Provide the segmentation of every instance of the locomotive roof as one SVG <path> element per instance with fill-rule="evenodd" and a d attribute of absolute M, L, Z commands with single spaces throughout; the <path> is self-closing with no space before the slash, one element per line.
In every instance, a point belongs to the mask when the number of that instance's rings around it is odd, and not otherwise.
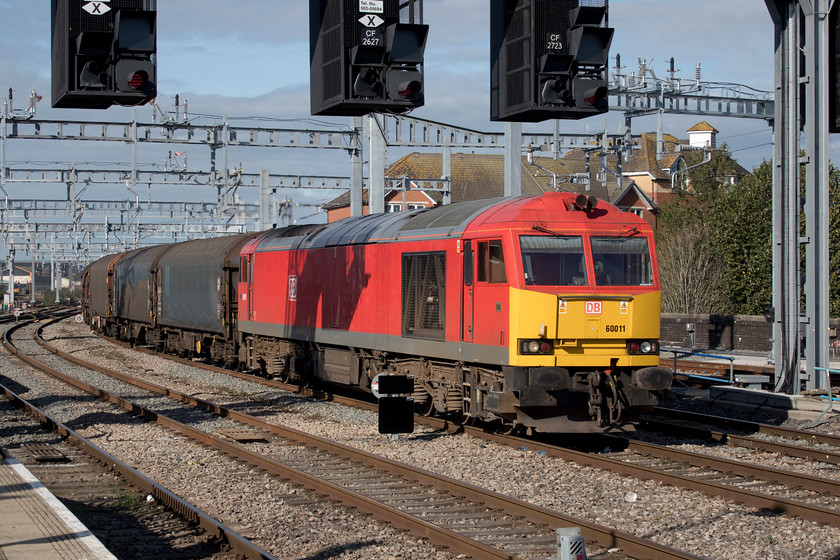
<path fill-rule="evenodd" d="M 345 219 L 327 225 L 301 226 L 271 230 L 261 237 L 255 248 L 256 252 L 265 251 L 318 248 L 370 243 L 383 243 L 416 239 L 429 240 L 461 236 L 470 226 L 508 221 L 550 222 L 561 218 L 560 214 L 570 210 L 576 194 L 564 192 L 554 192 L 536 196 L 485 199 L 402 212 L 386 213 Z M 634 221 L 632 217 L 599 199 L 597 215 L 613 214 L 617 217 L 608 220 Z M 576 219 L 581 220 L 594 217 L 581 211 Z"/>

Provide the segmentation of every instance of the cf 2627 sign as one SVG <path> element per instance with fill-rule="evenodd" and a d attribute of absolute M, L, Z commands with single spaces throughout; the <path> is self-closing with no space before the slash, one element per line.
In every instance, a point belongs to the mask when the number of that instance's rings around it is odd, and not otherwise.
<path fill-rule="evenodd" d="M 384 4 L 383 0 L 360 0 L 359 5 L 359 10 L 362 15 L 358 20 L 364 28 L 363 30 L 362 45 L 371 46 L 380 46 L 384 45 L 384 34 L 381 27 L 385 22 L 378 14 L 384 12 Z"/>

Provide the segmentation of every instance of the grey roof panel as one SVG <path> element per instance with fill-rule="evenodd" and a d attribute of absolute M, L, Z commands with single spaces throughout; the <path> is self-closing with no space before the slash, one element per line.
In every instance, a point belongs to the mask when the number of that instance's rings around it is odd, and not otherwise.
<path fill-rule="evenodd" d="M 500 198 L 494 198 L 453 204 L 437 207 L 426 212 L 417 214 L 400 230 L 404 232 L 419 230 L 435 230 L 446 231 L 448 236 L 453 230 L 462 231 L 475 216 L 504 199 Z"/>
<path fill-rule="evenodd" d="M 303 249 L 353 245 L 372 243 L 385 243 L 415 237 L 422 230 L 424 239 L 445 238 L 460 234 L 477 215 L 494 205 L 505 199 L 498 198 L 480 200 L 406 211 L 347 218 L 336 222 L 300 232 L 298 240 L 284 239 L 297 235 L 282 228 L 266 235 L 260 243 L 258 250 L 263 251 L 283 249 L 288 250 L 299 248 Z"/>

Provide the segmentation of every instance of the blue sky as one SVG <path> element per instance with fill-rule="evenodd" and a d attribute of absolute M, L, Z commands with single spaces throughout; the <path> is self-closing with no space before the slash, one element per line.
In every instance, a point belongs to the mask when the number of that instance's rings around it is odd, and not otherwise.
<path fill-rule="evenodd" d="M 158 5 L 158 89 L 160 106 L 170 109 L 176 93 L 189 102 L 190 113 L 236 116 L 261 116 L 282 119 L 309 119 L 309 89 L 308 2 L 297 0 L 159 0 Z M 610 25 L 616 29 L 610 56 L 619 53 L 629 73 L 640 58 L 652 61 L 657 76 L 665 76 L 669 59 L 674 56 L 679 77 L 692 79 L 700 62 L 703 80 L 740 83 L 769 92 L 773 87 L 773 25 L 763 0 L 611 0 Z M 426 105 L 414 112 L 414 116 L 480 130 L 503 130 L 503 124 L 489 121 L 489 0 L 424 0 L 425 23 L 430 25 L 425 61 Z M 15 107 L 25 105 L 30 88 L 45 96 L 36 111 L 41 118 L 122 120 L 131 114 L 123 108 L 84 112 L 50 109 L 50 0 L 0 0 L 0 99 L 11 86 L 15 93 Z M 743 166 L 751 169 L 772 156 L 770 127 L 762 120 L 706 118 L 719 132 L 719 143 L 726 143 Z M 126 147 L 97 147 L 97 152 L 65 142 L 21 147 L 10 142 L 7 156 L 10 161 L 126 161 Z M 305 156 L 275 152 L 245 167 L 272 167 L 272 173 L 299 173 L 350 174 L 349 160 L 343 152 L 315 155 L 309 149 Z M 702 117 L 665 116 L 665 131 L 680 137 Z M 602 116 L 578 121 L 563 121 L 561 131 L 601 130 Z M 632 120 L 633 133 L 656 130 L 656 120 L 651 116 Z M 617 132 L 625 121 L 621 113 L 609 113 L 608 130 Z M 524 131 L 553 130 L 552 122 L 525 125 Z M 139 119 L 151 120 L 150 108 L 138 108 Z M 318 120 L 346 125 L 349 119 L 331 117 Z M 208 156 L 196 153 L 189 161 L 204 161 Z"/>

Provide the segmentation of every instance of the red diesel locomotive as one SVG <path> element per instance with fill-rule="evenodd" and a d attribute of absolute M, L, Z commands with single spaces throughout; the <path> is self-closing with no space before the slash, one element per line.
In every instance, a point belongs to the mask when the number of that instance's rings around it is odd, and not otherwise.
<path fill-rule="evenodd" d="M 651 228 L 641 219 L 592 197 L 559 192 L 540 196 L 486 200 L 345 220 L 332 224 L 282 228 L 223 244 L 198 239 L 177 259 L 159 255 L 141 271 L 149 276 L 149 319 L 140 325 L 122 319 L 118 305 L 109 318 L 90 312 L 108 305 L 87 305 L 92 326 L 121 324 L 109 329 L 133 340 L 209 357 L 282 378 L 314 378 L 367 390 L 379 372 L 413 375 L 415 402 L 420 411 L 496 421 L 507 428 L 529 427 L 542 432 L 590 432 L 635 419 L 638 413 L 657 402 L 657 393 L 671 386 L 671 371 L 658 365 L 660 290 Z M 89 278 L 118 270 L 123 255 L 95 262 L 83 278 L 83 295 L 91 302 L 97 298 L 90 290 L 109 283 Z M 187 301 L 212 302 L 218 329 L 177 319 L 190 312 Z M 192 274 L 186 254 L 200 260 L 211 278 L 192 284 L 175 281 L 175 277 Z M 181 286 L 178 301 L 166 297 L 166 286 Z M 110 293 L 122 291 L 117 273 L 112 272 Z M 237 263 L 231 250 L 240 248 Z M 178 305 L 177 314 L 165 309 Z"/>

